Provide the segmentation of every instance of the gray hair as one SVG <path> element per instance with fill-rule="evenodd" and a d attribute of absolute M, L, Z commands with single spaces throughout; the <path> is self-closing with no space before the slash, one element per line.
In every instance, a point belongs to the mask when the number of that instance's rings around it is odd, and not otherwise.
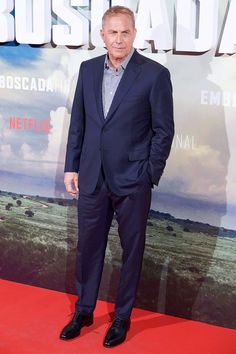
<path fill-rule="evenodd" d="M 120 15 L 127 15 L 131 18 L 134 28 L 135 26 L 135 19 L 134 12 L 130 9 L 128 7 L 122 6 L 117 6 L 110 7 L 104 14 L 102 18 L 102 27 L 104 27 L 105 21 L 107 17 L 115 16 Z"/>

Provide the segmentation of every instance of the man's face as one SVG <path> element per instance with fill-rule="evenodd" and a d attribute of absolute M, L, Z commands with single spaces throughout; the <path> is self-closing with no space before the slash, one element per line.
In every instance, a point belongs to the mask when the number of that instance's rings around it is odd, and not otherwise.
<path fill-rule="evenodd" d="M 101 31 L 101 36 L 103 40 L 108 51 L 109 57 L 112 60 L 123 60 L 131 51 L 136 34 L 136 30 L 133 25 L 132 19 L 127 15 L 119 14 L 121 15 L 108 16 L 105 21 L 103 28 Z"/>

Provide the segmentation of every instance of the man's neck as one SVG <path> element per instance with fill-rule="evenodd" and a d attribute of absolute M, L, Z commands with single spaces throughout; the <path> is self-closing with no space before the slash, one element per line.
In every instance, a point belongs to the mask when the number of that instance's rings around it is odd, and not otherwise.
<path fill-rule="evenodd" d="M 109 52 L 108 55 L 107 54 L 108 58 L 108 59 L 110 66 L 113 70 L 117 70 L 125 61 L 129 61 L 129 60 L 131 57 L 134 51 L 134 48 L 132 48 L 129 54 L 122 58 L 115 58 L 109 55 Z M 125 67 L 127 65 L 126 63 Z"/>
<path fill-rule="evenodd" d="M 119 68 L 119 67 L 122 63 L 127 57 L 127 56 L 123 58 L 111 58 L 109 55 L 109 62 L 112 69 L 115 70 Z"/>

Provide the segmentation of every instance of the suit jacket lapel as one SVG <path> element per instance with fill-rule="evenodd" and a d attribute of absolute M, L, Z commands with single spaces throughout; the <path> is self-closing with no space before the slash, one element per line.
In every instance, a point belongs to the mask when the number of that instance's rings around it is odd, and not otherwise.
<path fill-rule="evenodd" d="M 122 100 L 125 97 L 128 92 L 132 87 L 133 83 L 138 76 L 141 70 L 140 66 L 137 60 L 136 60 L 138 53 L 136 52 L 135 51 L 129 62 L 125 70 L 121 80 L 119 84 L 115 94 L 110 108 L 106 118 L 105 121 L 106 122 L 110 120 L 114 114 Z"/>
<path fill-rule="evenodd" d="M 111 119 L 113 115 L 117 109 L 122 100 L 128 92 L 132 87 L 133 83 L 138 76 L 141 70 L 140 66 L 141 62 L 139 59 L 141 56 L 135 51 L 129 62 L 127 66 L 120 82 L 117 89 L 114 97 L 109 111 L 107 115 L 106 119 L 104 119 L 103 105 L 102 94 L 102 85 L 103 81 L 104 67 L 105 55 L 99 57 L 99 62 L 94 68 L 93 76 L 94 76 L 94 91 L 96 99 L 98 113 L 101 120 L 104 124 Z"/>
<path fill-rule="evenodd" d="M 96 67 L 94 67 L 94 74 L 93 72 L 94 80 L 94 92 L 96 100 L 97 108 L 98 112 L 102 122 L 104 122 L 103 102 L 102 99 L 102 87 L 103 79 L 104 67 L 105 55 L 104 55 L 99 58 L 101 60 L 100 61 Z"/>

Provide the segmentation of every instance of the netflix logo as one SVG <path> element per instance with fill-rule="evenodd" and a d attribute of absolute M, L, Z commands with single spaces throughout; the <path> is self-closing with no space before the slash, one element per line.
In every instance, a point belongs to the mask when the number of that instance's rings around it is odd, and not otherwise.
<path fill-rule="evenodd" d="M 11 116 L 9 119 L 9 127 L 10 129 L 19 130 L 28 130 L 33 131 L 39 133 L 49 133 L 49 121 L 44 119 L 40 119 L 38 120 L 33 118 L 21 117 L 15 117 Z"/>

